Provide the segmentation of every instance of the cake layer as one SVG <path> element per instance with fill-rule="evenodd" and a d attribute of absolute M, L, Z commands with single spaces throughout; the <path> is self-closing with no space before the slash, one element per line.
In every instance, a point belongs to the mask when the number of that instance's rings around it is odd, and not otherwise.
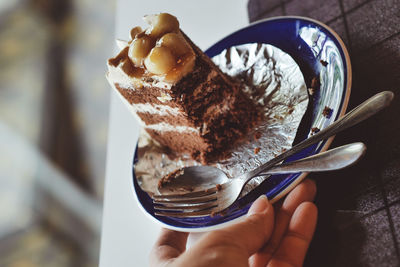
<path fill-rule="evenodd" d="M 156 87 L 147 87 L 137 90 L 135 90 L 121 86 L 119 83 L 115 83 L 114 86 L 125 99 L 131 104 L 143 104 L 150 103 L 154 104 L 170 106 L 176 108 L 181 106 L 175 102 L 171 101 L 171 96 L 163 91 Z"/>
<path fill-rule="evenodd" d="M 162 145 L 170 149 L 172 153 L 180 154 L 185 153 L 191 156 L 196 159 L 198 159 L 202 151 L 206 151 L 209 147 L 209 144 L 205 143 L 199 136 L 196 132 L 190 131 L 178 132 L 180 131 L 160 131 L 153 129 L 146 129 L 149 134 L 152 138 L 156 140 Z"/>
<path fill-rule="evenodd" d="M 161 115 L 152 113 L 144 112 L 137 112 L 137 114 L 140 118 L 146 125 L 150 125 L 155 124 L 164 123 L 168 124 L 172 126 L 187 126 L 194 127 L 195 125 L 185 116 L 181 114 L 179 115 Z"/>

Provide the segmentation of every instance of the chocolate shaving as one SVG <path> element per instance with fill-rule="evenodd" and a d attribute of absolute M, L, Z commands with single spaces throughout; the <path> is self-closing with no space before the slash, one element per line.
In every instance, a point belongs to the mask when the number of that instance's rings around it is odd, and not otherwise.
<path fill-rule="evenodd" d="M 318 78 L 314 77 L 311 82 L 311 88 L 315 90 L 318 90 L 320 87 L 320 83 Z"/>
<path fill-rule="evenodd" d="M 328 62 L 324 61 L 325 60 L 320 60 L 320 62 L 325 68 L 328 64 Z"/>
<path fill-rule="evenodd" d="M 315 92 L 320 89 L 320 83 L 318 78 L 314 77 L 311 82 L 311 86 L 312 87 L 308 88 L 308 92 L 310 96 L 314 95 Z"/>
<path fill-rule="evenodd" d="M 319 132 L 320 130 L 320 129 L 316 127 L 312 127 L 314 128 L 311 128 L 311 133 L 314 134 Z"/>
<path fill-rule="evenodd" d="M 322 115 L 329 119 L 331 117 L 333 110 L 334 109 L 332 109 L 327 106 L 325 106 L 324 111 L 323 109 Z"/>
<path fill-rule="evenodd" d="M 257 140 L 261 138 L 262 134 L 261 132 L 257 132 L 254 134 L 254 138 Z"/>

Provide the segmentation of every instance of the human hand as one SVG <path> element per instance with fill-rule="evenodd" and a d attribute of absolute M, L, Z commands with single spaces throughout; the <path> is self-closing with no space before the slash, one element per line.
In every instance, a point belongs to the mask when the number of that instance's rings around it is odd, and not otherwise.
<path fill-rule="evenodd" d="M 315 229 L 317 218 L 317 208 L 312 202 L 315 196 L 316 190 L 315 182 L 309 180 L 305 180 L 289 193 L 286 199 L 273 207 L 265 197 L 261 197 L 254 202 L 244 220 L 231 226 L 205 234 L 194 246 L 186 251 L 186 245 L 188 234 L 171 230 L 163 229 L 150 255 L 151 266 L 156 267 L 205 266 L 209 267 L 214 266 L 250 266 L 254 267 L 265 266 L 302 266 L 307 250 Z"/>

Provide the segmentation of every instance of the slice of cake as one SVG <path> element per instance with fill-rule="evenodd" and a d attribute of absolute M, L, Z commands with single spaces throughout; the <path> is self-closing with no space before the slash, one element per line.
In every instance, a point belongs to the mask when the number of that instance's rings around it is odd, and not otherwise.
<path fill-rule="evenodd" d="M 139 27 L 131 29 L 131 39 L 116 57 L 109 59 L 107 77 L 111 85 L 115 88 L 137 116 L 144 128 L 154 140 L 174 153 L 190 155 L 193 159 L 206 163 L 226 157 L 226 152 L 236 143 L 247 134 L 259 119 L 256 106 L 243 92 L 239 83 L 220 71 L 216 65 L 179 29 L 179 23 L 175 16 L 165 13 L 155 15 L 146 16 L 145 20 L 150 26 L 144 30 Z"/>

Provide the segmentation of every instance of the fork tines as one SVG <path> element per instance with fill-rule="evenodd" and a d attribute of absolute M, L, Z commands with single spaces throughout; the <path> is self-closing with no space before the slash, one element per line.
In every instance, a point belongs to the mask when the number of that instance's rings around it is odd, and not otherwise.
<path fill-rule="evenodd" d="M 178 217 L 198 217 L 212 214 L 211 209 L 217 207 L 217 188 L 211 188 L 211 189 L 203 191 L 192 192 L 183 194 L 174 194 L 154 195 L 152 196 L 154 207 L 154 211 L 155 215 L 163 216 Z"/>

